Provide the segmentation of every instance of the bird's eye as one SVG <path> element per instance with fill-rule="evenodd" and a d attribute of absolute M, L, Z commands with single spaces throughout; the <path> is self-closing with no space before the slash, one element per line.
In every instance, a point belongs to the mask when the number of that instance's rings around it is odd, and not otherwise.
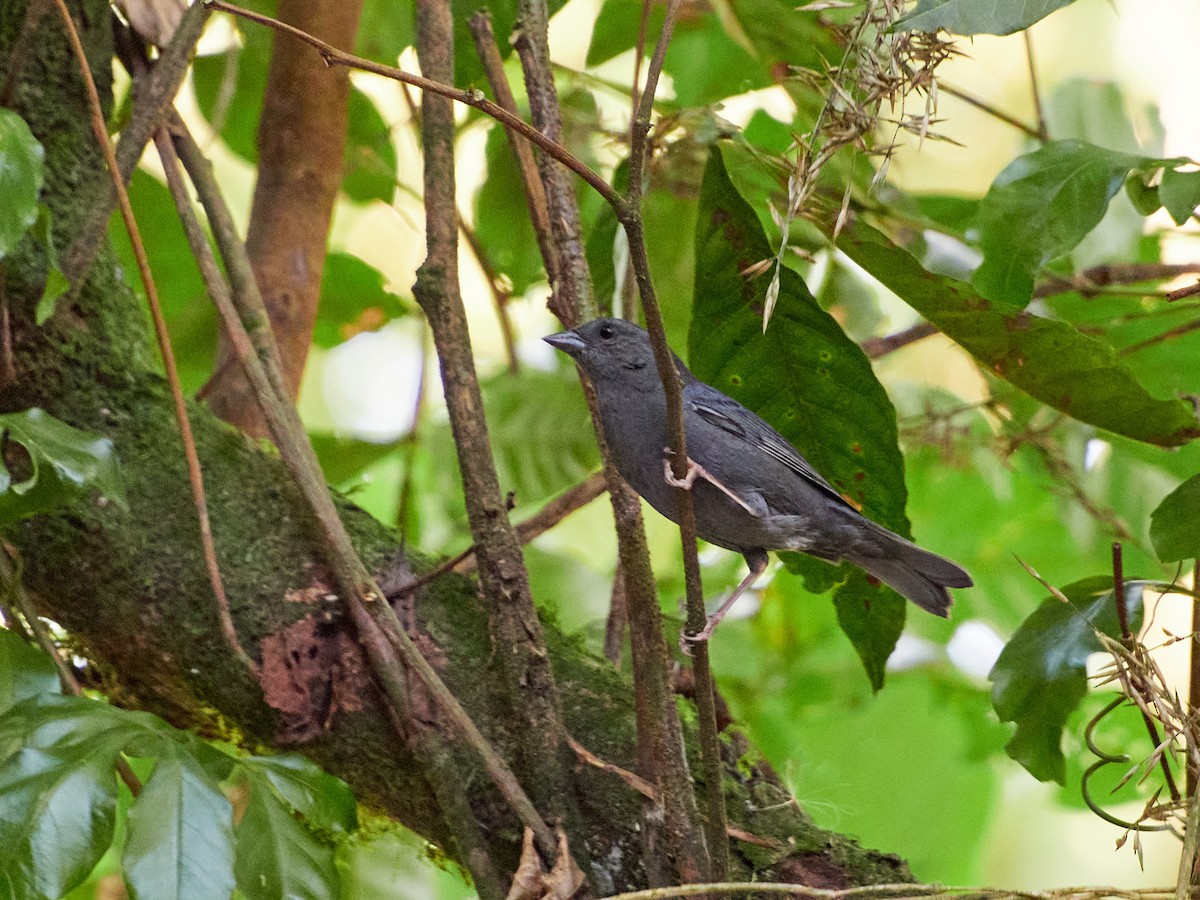
<path fill-rule="evenodd" d="M 603 325 L 598 331 L 599 336 L 603 339 L 607 340 L 612 338 L 616 332 L 610 325 Z"/>

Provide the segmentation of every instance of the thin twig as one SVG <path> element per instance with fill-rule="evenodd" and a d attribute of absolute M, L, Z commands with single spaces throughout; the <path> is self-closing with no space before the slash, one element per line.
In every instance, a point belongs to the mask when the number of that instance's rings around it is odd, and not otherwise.
<path fill-rule="evenodd" d="M 518 536 L 508 516 L 490 448 L 479 385 L 476 374 L 457 268 L 458 253 L 454 167 L 455 122 L 452 99 L 427 91 L 421 97 L 426 258 L 418 268 L 413 292 L 429 323 L 438 355 L 443 392 L 452 428 L 470 528 L 477 547 L 481 591 L 488 606 L 487 624 L 504 693 L 523 730 L 538 737 L 524 745 L 519 769 L 543 813 L 575 823 L 578 812 L 568 770 L 560 750 L 563 734 L 558 689 L 548 658 L 541 624 L 534 604 Z M 453 19 L 449 5 L 439 0 L 416 0 L 416 48 L 421 71 L 443 81 L 453 79 Z M 540 849 L 547 859 L 555 859 L 557 844 L 541 815 L 540 827 L 533 829 Z"/>
<path fill-rule="evenodd" d="M 547 531 L 568 515 L 600 496 L 608 486 L 602 473 L 596 473 L 549 502 L 539 511 L 515 526 L 521 543 L 526 544 Z M 476 546 L 473 542 L 469 547 L 443 562 L 434 569 L 402 586 L 398 590 L 388 593 L 388 599 L 394 601 L 412 594 L 429 583 L 453 571 L 463 574 L 472 570 L 474 565 L 464 565 L 475 556 Z"/>
<path fill-rule="evenodd" d="M 1200 330 L 1200 318 L 1173 327 L 1164 331 L 1159 334 L 1123 348 L 1119 351 L 1121 355 L 1129 355 L 1172 339 L 1177 338 L 1195 331 Z"/>
<path fill-rule="evenodd" d="M 1200 281 L 1191 285 L 1169 292 L 1166 299 L 1171 302 L 1198 294 L 1200 294 Z"/>
<path fill-rule="evenodd" d="M 809 900 L 914 900 L 952 895 L 966 895 L 972 900 L 1166 900 L 1175 896 L 1175 887 L 1136 889 L 1109 887 L 1069 887 L 1038 891 L 1030 891 L 921 884 L 880 884 L 844 889 L 825 889 L 796 884 L 761 882 L 726 882 L 720 883 L 682 885 L 611 895 L 603 900 L 667 900 L 713 892 L 781 894 L 803 897 Z"/>
<path fill-rule="evenodd" d="M 938 333 L 938 329 L 929 322 L 921 321 L 903 330 L 890 335 L 868 338 L 860 345 L 865 354 L 872 359 L 877 359 L 908 345 Z"/>
<path fill-rule="evenodd" d="M 227 642 L 240 661 L 257 677 L 258 665 L 241 646 L 233 622 L 218 563 L 210 525 L 202 474 L 169 335 L 144 246 L 120 172 L 114 148 L 109 138 L 97 89 L 81 42 L 70 13 L 63 0 L 53 0 L 61 18 L 70 44 L 83 74 L 91 116 L 91 127 L 104 155 L 108 171 L 147 297 L 181 435 L 193 498 L 199 521 L 201 541 L 206 568 L 217 605 L 221 630 Z"/>
<path fill-rule="evenodd" d="M 1028 136 L 1036 140 L 1043 140 L 1038 129 L 1027 124 L 1006 113 L 984 100 L 964 90 L 939 81 L 939 90 L 968 104 L 1019 130 Z"/>
<path fill-rule="evenodd" d="M 1123 568 L 1123 550 L 1121 542 L 1113 542 L 1112 547 L 1112 560 L 1114 591 L 1114 598 L 1121 635 L 1121 643 L 1132 652 L 1137 638 L 1131 631 L 1125 593 L 1125 584 Z M 1161 754 L 1158 759 L 1163 778 L 1173 802 L 1178 802 L 1181 796 L 1169 766 L 1166 754 Z M 1139 703 L 1144 724 L 1153 747 L 1157 748 L 1162 742 L 1155 720 L 1144 704 Z M 1133 692 L 1138 698 L 1147 693 L 1143 680 L 1139 676 L 1131 677 L 1131 685 Z"/>
<path fill-rule="evenodd" d="M 495 119 L 540 148 L 570 169 L 591 186 L 615 208 L 622 205 L 622 199 L 606 181 L 558 143 L 549 139 L 518 117 L 488 99 L 479 90 L 463 90 L 344 52 L 294 27 L 267 16 L 218 0 L 203 0 L 204 5 L 290 34 L 314 47 L 328 65 L 346 66 L 403 82 L 474 108 Z"/>
<path fill-rule="evenodd" d="M 1032 296 L 1042 298 L 1068 292 L 1076 292 L 1086 297 L 1105 286 L 1134 284 L 1142 282 L 1161 281 L 1182 275 L 1200 272 L 1200 262 L 1178 264 L 1158 263 L 1117 263 L 1094 266 L 1068 277 L 1051 276 L 1038 283 Z M 1168 300 L 1179 299 L 1173 296 L 1177 291 L 1166 295 Z"/>
<path fill-rule="evenodd" d="M 323 539 L 322 549 L 334 573 L 372 667 L 390 705 L 402 710 L 406 704 L 407 686 L 395 669 L 389 646 L 398 652 L 406 668 L 414 673 L 432 697 L 434 706 L 446 717 L 457 734 L 476 755 L 499 792 L 522 823 L 543 832 L 538 844 L 554 847 L 554 837 L 513 774 L 406 633 L 389 603 L 382 602 L 383 594 L 358 557 L 330 497 L 315 454 L 293 405 L 288 401 L 269 329 L 248 333 L 246 323 L 257 326 L 268 321 L 232 217 L 207 162 L 181 119 L 174 115 L 171 126 L 176 147 L 204 206 L 234 287 L 230 306 L 220 309 L 228 333 L 242 335 L 232 343 L 246 355 L 239 358 L 256 393 L 283 460 L 311 510 Z"/>
<path fill-rule="evenodd" d="M 1189 681 L 1188 704 L 1189 718 L 1194 720 L 1200 707 L 1200 602 L 1192 597 L 1191 633 L 1189 643 Z M 1198 803 L 1197 789 L 1200 785 L 1200 769 L 1190 753 L 1187 765 L 1187 794 L 1193 807 Z M 1193 563 L 1193 576 L 1192 591 L 1200 590 L 1200 558 Z M 1194 743 L 1191 738 L 1188 743 Z"/>
<path fill-rule="evenodd" d="M 185 12 L 168 46 L 162 49 L 153 66 L 143 78 L 136 79 L 132 87 L 133 107 L 129 120 L 123 129 L 115 152 L 116 170 L 122 185 L 127 185 L 148 143 L 165 118 L 189 68 L 192 52 L 209 17 L 209 11 L 197 2 Z M 82 282 L 82 275 L 89 269 L 108 227 L 114 206 L 118 201 L 117 193 L 105 188 L 102 195 L 93 199 L 87 219 L 78 229 L 72 242 L 62 255 L 62 271 L 72 285 L 71 292 L 77 291 Z"/>
<path fill-rule="evenodd" d="M 631 261 L 665 396 L 672 471 L 676 479 L 685 479 L 688 464 L 681 378 L 666 339 L 661 310 L 653 284 L 641 215 L 642 184 L 650 147 L 649 140 L 654 98 L 681 0 L 669 0 L 660 34 L 646 74 L 646 84 L 635 115 L 629 159 L 629 183 L 624 217 L 618 213 L 627 234 Z M 692 649 L 700 739 L 701 762 L 707 797 L 705 829 L 710 879 L 722 881 L 728 873 L 728 843 L 725 838 L 726 814 L 724 806 L 723 773 L 715 711 L 714 691 L 706 641 Z M 691 491 L 677 487 L 676 492 L 686 587 L 687 631 L 695 635 L 704 628 L 706 616 L 698 558 L 695 513 Z"/>
<path fill-rule="evenodd" d="M 516 351 L 514 331 L 507 307 L 512 295 L 511 290 L 504 286 L 500 274 L 492 263 L 489 253 L 480 241 L 476 233 L 460 211 L 456 211 L 458 227 L 488 283 L 501 332 L 508 362 L 508 370 L 510 374 L 517 374 L 519 370 L 519 362 Z"/>
<path fill-rule="evenodd" d="M 527 141 L 511 139 L 516 132 L 509 129 L 509 145 L 516 161 L 525 194 L 532 224 L 549 282 L 552 287 L 558 282 L 557 255 L 552 238 L 545 191 L 532 150 Z M 469 23 L 477 53 L 497 103 L 511 115 L 517 118 L 517 106 L 505 73 L 503 62 L 497 47 L 490 16 L 486 9 L 481 9 L 472 15 Z"/>
<path fill-rule="evenodd" d="M 1029 29 L 1022 30 L 1030 80 L 1030 86 L 1038 124 L 1037 129 L 1037 137 L 1044 143 L 1050 140 L 1046 119 L 1041 98 L 1040 89 L 1036 68 L 1033 48 Z"/>

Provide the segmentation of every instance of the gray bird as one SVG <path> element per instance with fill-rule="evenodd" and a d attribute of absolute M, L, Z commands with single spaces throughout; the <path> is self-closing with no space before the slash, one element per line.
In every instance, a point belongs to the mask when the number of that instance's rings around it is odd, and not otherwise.
<path fill-rule="evenodd" d="M 743 554 L 751 571 L 696 635 L 685 635 L 683 644 L 706 641 L 735 600 L 766 569 L 769 550 L 798 550 L 830 562 L 846 559 L 933 614 L 947 618 L 951 600 L 947 587 L 970 587 L 974 583 L 966 571 L 951 561 L 922 549 L 861 515 L 780 435 L 760 417 L 716 389 L 696 379 L 677 357 L 673 357 L 682 381 L 689 473 L 681 483 L 671 477 L 665 396 L 647 332 L 625 320 L 604 318 L 543 339 L 578 362 L 595 387 L 603 431 L 617 469 L 632 488 L 668 519 L 678 522 L 676 486 L 692 488 L 698 537 Z"/>

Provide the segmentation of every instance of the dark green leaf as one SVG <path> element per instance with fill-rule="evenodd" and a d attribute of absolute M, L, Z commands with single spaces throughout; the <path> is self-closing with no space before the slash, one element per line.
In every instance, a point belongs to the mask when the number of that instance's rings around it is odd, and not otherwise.
<path fill-rule="evenodd" d="M 486 9 L 491 16 L 493 28 L 502 58 L 507 58 L 512 50 L 510 39 L 517 25 L 518 0 L 451 0 L 451 9 L 454 26 L 454 48 L 455 84 L 460 87 L 473 87 L 483 88 L 487 83 L 469 27 L 469 21 L 472 14 L 479 9 Z M 565 5 L 566 0 L 549 0 L 547 14 L 551 17 Z"/>
<path fill-rule="evenodd" d="M 310 434 L 310 438 L 327 481 L 333 485 L 340 485 L 357 475 L 373 463 L 396 450 L 400 445 L 396 442 L 379 443 L 353 439 L 326 432 Z"/>
<path fill-rule="evenodd" d="M 252 24 L 247 24 L 240 29 L 242 39 L 226 53 L 197 57 L 192 64 L 193 86 L 201 112 L 233 152 L 244 159 L 253 162 L 257 159 L 256 136 L 267 80 L 272 41 L 270 29 Z M 273 5 L 254 0 L 244 5 L 260 13 L 273 14 Z"/>
<path fill-rule="evenodd" d="M 599 466 L 599 458 L 588 412 L 574 372 L 565 368 L 553 373 L 524 370 L 517 376 L 504 375 L 487 380 L 482 384 L 485 406 L 501 490 L 514 493 L 517 505 L 525 507 L 544 501 L 582 480 Z M 448 423 L 428 430 L 427 442 L 435 456 L 445 459 L 455 459 L 453 440 Z"/>
<path fill-rule="evenodd" d="M 44 179 L 42 146 L 34 137 L 25 121 L 16 113 L 8 109 L 0 109 L 0 260 L 13 250 L 37 218 L 39 196 Z"/>
<path fill-rule="evenodd" d="M 239 889 L 250 898 L 291 898 L 321 900 L 339 895 L 339 882 L 332 847 L 320 842 L 311 830 L 293 814 L 292 807 L 275 790 L 270 780 L 254 768 L 246 768 L 250 791 L 245 811 L 235 830 L 237 842 L 236 876 Z"/>
<path fill-rule="evenodd" d="M 1085 335 L 1066 322 L 1037 317 L 1017 305 L 987 301 L 977 296 L 967 284 L 926 271 L 911 255 L 862 222 L 854 221 L 844 230 L 837 243 L 842 251 L 975 357 L 990 372 L 1006 380 L 1037 399 L 1077 419 L 1135 439 L 1164 446 L 1178 446 L 1200 435 L 1200 426 L 1190 404 L 1180 400 L 1159 400 L 1147 393 L 1110 345 Z"/>
<path fill-rule="evenodd" d="M 111 759 L 92 754 L 82 759 L 65 753 L 31 746 L 19 749 L 0 765 L 0 876 L 6 896 L 28 900 L 56 900 L 85 879 L 112 841 L 118 791 Z"/>
<path fill-rule="evenodd" d="M 704 178 L 697 229 L 694 313 L 689 341 L 689 359 L 695 374 L 764 417 L 802 453 L 840 492 L 862 506 L 865 515 L 902 534 L 909 535 L 902 456 L 898 450 L 895 411 L 863 352 L 817 303 L 798 274 L 783 270 L 778 304 L 769 329 L 762 332 L 762 306 L 768 278 L 750 279 L 741 274 L 752 264 L 773 255 L 754 212 L 736 191 L 726 172 L 720 152 L 712 153 Z M 884 665 L 899 634 L 904 618 L 904 601 L 889 590 L 874 589 L 857 576 L 846 582 L 844 597 L 838 594 L 839 615 L 875 687 L 882 684 Z M 811 565 L 832 572 L 826 565 L 812 561 Z"/>
<path fill-rule="evenodd" d="M 941 29 L 964 36 L 979 34 L 1007 35 L 1024 29 L 1060 8 L 1068 5 L 1074 0 L 961 0 L 919 0 L 915 8 L 899 19 L 894 28 L 900 31 L 934 31 Z"/>
<path fill-rule="evenodd" d="M 219 330 L 216 314 L 181 227 L 173 200 L 166 186 L 139 168 L 134 174 L 129 186 L 130 201 L 146 243 L 147 255 L 167 322 L 177 366 L 185 394 L 195 393 L 212 374 Z M 136 273 L 137 266 L 126 231 L 118 215 L 114 215 L 109 233 L 119 260 L 127 273 Z"/>
<path fill-rule="evenodd" d="M 486 146 L 487 175 L 476 196 L 474 216 L 476 236 L 485 250 L 492 268 L 511 282 L 513 295 L 520 296 L 533 284 L 545 280 L 540 254 L 529 216 L 527 200 L 509 142 L 503 128 L 496 126 L 489 131 Z"/>
<path fill-rule="evenodd" d="M 1125 190 L 1127 196 L 1137 212 L 1143 216 L 1151 215 L 1163 206 L 1158 187 L 1148 183 L 1145 174 L 1139 171 L 1132 171 L 1125 180 Z"/>
<path fill-rule="evenodd" d="M 234 852 L 231 804 L 218 785 L 190 755 L 180 753 L 165 756 L 158 760 L 151 776 L 129 810 L 127 842 L 122 857 L 126 883 L 134 900 L 228 900 L 234 888 Z"/>
<path fill-rule="evenodd" d="M 33 234 L 47 261 L 47 276 L 44 288 L 35 310 L 35 320 L 37 325 L 43 325 L 53 314 L 57 299 L 63 295 L 70 287 L 69 281 L 59 267 L 58 254 L 53 239 L 50 209 L 44 204 L 40 204 L 36 223 L 33 230 Z"/>
<path fill-rule="evenodd" d="M 397 182 L 397 158 L 389 127 L 372 101 L 364 94 L 352 86 L 348 101 L 348 121 L 347 140 L 344 152 L 344 174 L 341 187 L 348 197 L 357 202 L 364 203 L 375 200 L 388 204 L 392 202 Z"/>
<path fill-rule="evenodd" d="M 365 0 L 356 37 L 356 54 L 394 67 L 403 49 L 413 45 L 415 34 L 414 8 L 411 0 Z"/>
<path fill-rule="evenodd" d="M 1079 140 L 1053 142 L 1014 160 L 997 177 L 981 203 L 976 221 L 984 259 L 971 281 L 982 297 L 1022 305 L 1032 297 L 1035 275 L 1047 262 L 1072 250 L 1100 221 L 1129 172 L 1146 161 L 1142 157 L 1111 151 Z"/>
<path fill-rule="evenodd" d="M 19 482 L 12 481 L 12 475 L 0 463 L 0 523 L 9 524 L 25 517 L 56 508 L 91 490 L 99 490 L 107 499 L 124 507 L 125 501 L 112 441 L 83 432 L 35 408 L 23 412 L 0 415 L 0 429 L 9 439 L 23 446 L 29 454 L 30 473 Z"/>
<path fill-rule="evenodd" d="M 313 341 L 316 346 L 324 348 L 333 347 L 360 332 L 377 329 L 391 320 L 403 316 L 406 312 L 400 297 L 386 289 L 383 274 L 356 256 L 334 252 L 327 255 L 322 279 L 318 315 L 314 330 Z"/>
<path fill-rule="evenodd" d="M 357 827 L 357 811 L 355 799 L 348 786 L 341 780 L 328 774 L 304 757 L 294 754 L 276 756 L 252 757 L 240 761 L 243 768 L 252 769 L 261 774 L 285 803 L 311 824 L 318 828 L 336 832 L 351 832 Z"/>
<path fill-rule="evenodd" d="M 271 30 L 255 24 L 247 24 L 241 28 L 242 43 L 223 54 L 197 58 L 192 66 L 197 101 L 203 114 L 234 153 L 251 162 L 257 161 L 257 133 L 266 87 L 273 43 Z M 390 204 L 396 183 L 396 156 L 389 129 L 372 102 L 351 84 L 349 99 L 343 187 L 348 196 L 357 201 L 379 200 Z M 246 6 L 259 12 L 274 14 L 274 5 L 252 0 Z M 384 60 L 394 66 L 396 59 Z"/>
<path fill-rule="evenodd" d="M 58 693 L 61 689 L 56 669 L 46 654 L 11 630 L 0 628 L 0 716 L 15 703 L 42 693 Z"/>
<path fill-rule="evenodd" d="M 1001 653 L 991 673 L 993 706 L 1002 722 L 1014 722 L 1018 727 L 1006 747 L 1007 753 L 1039 780 L 1064 782 L 1065 762 L 1059 740 L 1069 712 L 1075 709 L 1087 691 L 1086 661 L 1090 654 L 1104 649 L 1095 632 L 1119 639 L 1120 632 L 1111 578 L 1097 577 L 1076 582 L 1062 589 L 1070 604 L 1050 596 L 1024 622 Z M 1143 589 L 1156 585 L 1152 582 L 1127 581 L 1125 595 L 1131 630 L 1136 633 L 1141 621 Z"/>
<path fill-rule="evenodd" d="M 149 713 L 123 710 L 83 696 L 45 693 L 30 697 L 8 709 L 0 722 L 0 759 L 24 747 L 34 747 L 62 754 L 64 759 L 74 758 L 79 761 L 93 757 L 106 758 L 111 766 L 117 753 L 127 750 L 134 756 L 153 756 L 162 749 L 164 741 L 177 740 L 180 735 L 192 740 L 186 732 L 177 732 L 161 719 Z"/>
<path fill-rule="evenodd" d="M 1168 168 L 1163 171 L 1162 181 L 1159 187 L 1159 195 L 1164 206 L 1177 224 L 1182 225 L 1190 219 L 1200 201 L 1200 171 L 1182 171 Z"/>
<path fill-rule="evenodd" d="M 1181 484 L 1162 501 L 1152 514 L 1150 528 L 1150 537 L 1160 561 L 1167 563 L 1200 558 L 1200 483 L 1200 475 L 1196 475 Z"/>

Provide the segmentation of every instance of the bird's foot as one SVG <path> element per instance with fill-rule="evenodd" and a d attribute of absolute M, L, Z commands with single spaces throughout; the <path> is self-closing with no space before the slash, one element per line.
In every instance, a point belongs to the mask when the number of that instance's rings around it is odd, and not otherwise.
<path fill-rule="evenodd" d="M 695 634 L 681 630 L 679 642 L 680 648 L 684 655 L 691 657 L 697 645 L 707 643 L 722 617 L 716 616 L 709 616 L 703 629 Z"/>
<path fill-rule="evenodd" d="M 680 479 L 674 476 L 669 457 L 675 452 L 670 448 L 664 448 L 664 476 L 667 484 L 690 491 L 699 477 L 712 484 L 749 513 L 756 517 L 761 516 L 747 502 L 710 473 L 701 465 L 689 457 L 687 461 L 688 468 L 684 478 Z"/>

